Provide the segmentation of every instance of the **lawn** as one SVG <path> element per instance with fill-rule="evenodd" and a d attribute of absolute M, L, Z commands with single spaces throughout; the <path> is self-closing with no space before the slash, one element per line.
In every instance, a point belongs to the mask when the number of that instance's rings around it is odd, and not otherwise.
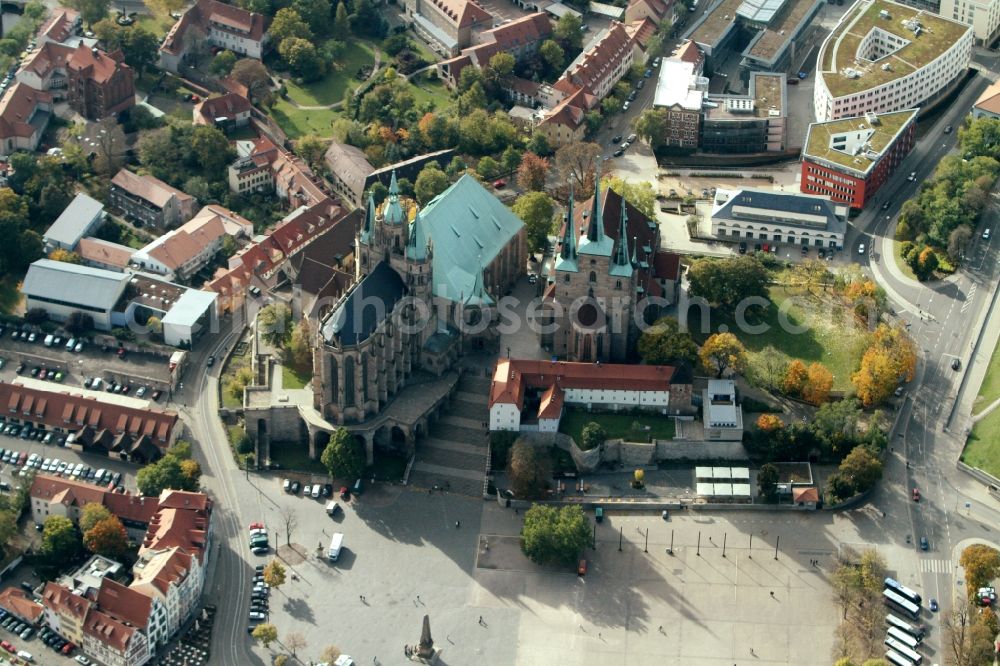
<path fill-rule="evenodd" d="M 235 375 L 240 368 L 249 367 L 250 363 L 249 349 L 248 347 L 244 354 L 238 354 L 234 352 L 231 356 L 219 380 L 221 397 L 223 407 L 230 409 L 239 409 L 242 405 L 242 396 L 238 397 L 232 395 L 226 388 L 228 383 Z"/>
<path fill-rule="evenodd" d="M 285 82 L 289 97 L 302 106 L 316 106 L 332 104 L 343 100 L 345 92 L 349 87 L 357 86 L 363 80 L 355 78 L 360 67 L 373 64 L 375 60 L 375 53 L 371 44 L 360 41 L 350 41 L 346 47 L 338 67 L 321 80 L 312 83 L 300 85 L 289 79 Z"/>
<path fill-rule="evenodd" d="M 994 476 L 1000 477 L 1000 410 L 995 410 L 977 423 L 974 427 L 961 456 L 961 460 L 968 465 L 981 469 Z"/>
<path fill-rule="evenodd" d="M 176 21 L 168 15 L 156 14 L 141 14 L 136 16 L 136 25 L 140 26 L 153 33 L 158 39 L 162 40 Z"/>
<path fill-rule="evenodd" d="M 433 104 L 434 109 L 444 109 L 452 103 L 452 99 L 451 92 L 438 77 L 429 82 L 422 73 L 414 78 L 411 84 L 411 89 L 418 107 L 423 108 L 425 104 L 429 103 Z"/>
<path fill-rule="evenodd" d="M 1000 398 L 1000 346 L 997 346 L 994 351 L 977 397 L 974 403 L 973 412 L 976 413 L 985 408 L 990 404 Z"/>
<path fill-rule="evenodd" d="M 308 445 L 304 442 L 282 442 L 272 441 L 270 445 L 271 463 L 281 465 L 282 469 L 323 474 L 328 474 L 328 471 L 319 460 L 311 460 L 308 456 Z"/>
<path fill-rule="evenodd" d="M 834 390 L 843 391 L 851 389 L 850 376 L 858 366 L 867 343 L 867 333 L 840 304 L 808 294 L 799 288 L 771 287 L 771 306 L 758 320 L 747 316 L 747 323 L 756 326 L 767 326 L 761 333 L 750 333 L 741 330 L 734 317 L 727 313 L 712 310 L 711 318 L 701 322 L 698 308 L 692 310 L 687 323 L 693 336 L 700 345 L 711 334 L 724 328 L 734 333 L 745 346 L 750 354 L 749 362 L 753 365 L 755 354 L 770 345 L 790 357 L 799 359 L 806 363 L 820 362 L 834 374 Z M 785 308 L 787 326 L 782 325 L 779 310 Z"/>
<path fill-rule="evenodd" d="M 300 389 L 305 388 L 312 378 L 311 372 L 299 373 L 293 368 L 282 364 L 282 387 L 285 389 Z"/>
<path fill-rule="evenodd" d="M 627 441 L 649 442 L 653 439 L 672 439 L 675 434 L 675 424 L 672 418 L 648 413 L 610 413 L 568 409 L 564 411 L 560 424 L 560 431 L 571 436 L 582 449 L 582 431 L 584 426 L 591 421 L 599 423 L 605 430 L 609 439 L 623 438 Z"/>
<path fill-rule="evenodd" d="M 279 98 L 272 108 L 270 114 L 288 136 L 293 139 L 309 134 L 316 134 L 322 137 L 330 135 L 330 127 L 333 121 L 340 116 L 337 112 L 329 109 L 313 110 L 302 110 L 296 108 L 286 100 Z"/>
<path fill-rule="evenodd" d="M 893 256 L 897 266 L 904 275 L 911 280 L 917 281 L 917 277 L 913 272 L 910 266 L 906 263 L 901 255 L 901 248 L 902 242 L 893 240 Z"/>

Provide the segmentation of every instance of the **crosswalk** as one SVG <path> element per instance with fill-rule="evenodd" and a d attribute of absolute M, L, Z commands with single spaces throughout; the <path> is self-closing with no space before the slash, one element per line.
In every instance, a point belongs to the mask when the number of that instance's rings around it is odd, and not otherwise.
<path fill-rule="evenodd" d="M 973 283 L 970 288 L 966 295 L 965 300 L 961 308 L 961 312 L 964 314 L 971 304 L 977 288 L 977 283 Z"/>
<path fill-rule="evenodd" d="M 952 573 L 953 567 L 951 560 L 931 559 L 922 559 L 920 562 L 920 571 L 926 573 L 933 573 L 948 574 Z"/>

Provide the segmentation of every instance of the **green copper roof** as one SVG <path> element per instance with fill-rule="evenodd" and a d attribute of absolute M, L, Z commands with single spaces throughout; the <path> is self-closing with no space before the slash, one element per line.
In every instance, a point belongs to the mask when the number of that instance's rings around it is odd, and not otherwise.
<path fill-rule="evenodd" d="M 373 197 L 369 194 L 366 213 L 360 235 L 360 242 L 364 244 L 369 244 L 370 242 L 372 229 L 374 228 L 376 213 L 376 208 Z"/>
<path fill-rule="evenodd" d="M 621 213 L 619 235 L 610 272 L 611 276 L 622 277 L 631 277 L 633 270 L 633 263 L 629 256 L 628 247 L 627 224 L 627 205 L 620 205 Z"/>
<path fill-rule="evenodd" d="M 568 209 L 565 215 L 565 223 L 561 249 L 555 263 L 555 270 L 565 272 L 578 272 L 577 252 L 576 245 L 574 218 L 574 191 L 571 189 L 568 205 Z"/>
<path fill-rule="evenodd" d="M 481 266 L 488 266 L 505 246 L 523 228 L 523 222 L 477 181 L 466 174 L 430 202 L 418 213 L 419 225 L 432 242 L 434 295 L 454 301 L 474 304 L 481 300 L 487 304 L 493 301 L 482 287 Z"/>
<path fill-rule="evenodd" d="M 399 190 L 395 170 L 393 170 L 391 178 L 388 196 L 384 211 L 384 215 L 386 223 L 392 225 L 404 224 L 406 217 L 399 200 Z"/>
<path fill-rule="evenodd" d="M 614 243 L 612 239 L 608 238 L 604 232 L 603 214 L 601 205 L 600 186 L 600 159 L 595 168 L 595 191 L 586 234 L 580 239 L 579 254 L 584 255 L 612 257 Z"/>
<path fill-rule="evenodd" d="M 408 259 L 421 261 L 427 259 L 428 249 L 428 240 L 424 224 L 418 214 L 410 224 L 405 252 Z"/>

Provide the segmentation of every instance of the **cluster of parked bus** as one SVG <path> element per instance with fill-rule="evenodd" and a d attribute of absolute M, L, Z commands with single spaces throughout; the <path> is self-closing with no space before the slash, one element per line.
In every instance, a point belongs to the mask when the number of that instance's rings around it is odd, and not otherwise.
<path fill-rule="evenodd" d="M 887 577 L 884 582 L 883 599 L 886 605 L 900 613 L 909 617 L 913 622 L 908 622 L 891 613 L 886 615 L 887 633 L 884 642 L 888 649 L 884 656 L 887 661 L 895 666 L 919 666 L 922 661 L 922 655 L 916 651 L 923 639 L 925 631 L 923 626 L 914 622 L 919 619 L 922 599 L 920 595 L 891 578 Z"/>

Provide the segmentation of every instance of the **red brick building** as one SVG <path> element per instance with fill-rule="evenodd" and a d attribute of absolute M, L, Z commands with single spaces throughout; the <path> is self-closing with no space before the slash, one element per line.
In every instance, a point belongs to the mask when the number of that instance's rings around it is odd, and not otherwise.
<path fill-rule="evenodd" d="M 89 120 L 97 120 L 122 112 L 135 104 L 134 70 L 125 63 L 122 52 L 105 53 L 96 48 L 88 48 L 82 45 L 67 60 L 68 94 L 69 103 L 73 109 Z"/>
<path fill-rule="evenodd" d="M 916 110 L 907 110 L 885 114 L 868 114 L 863 117 L 844 118 L 810 125 L 802 152 L 802 160 L 800 188 L 803 193 L 829 196 L 833 201 L 850 205 L 853 209 L 862 209 L 869 202 L 914 146 Z"/>

